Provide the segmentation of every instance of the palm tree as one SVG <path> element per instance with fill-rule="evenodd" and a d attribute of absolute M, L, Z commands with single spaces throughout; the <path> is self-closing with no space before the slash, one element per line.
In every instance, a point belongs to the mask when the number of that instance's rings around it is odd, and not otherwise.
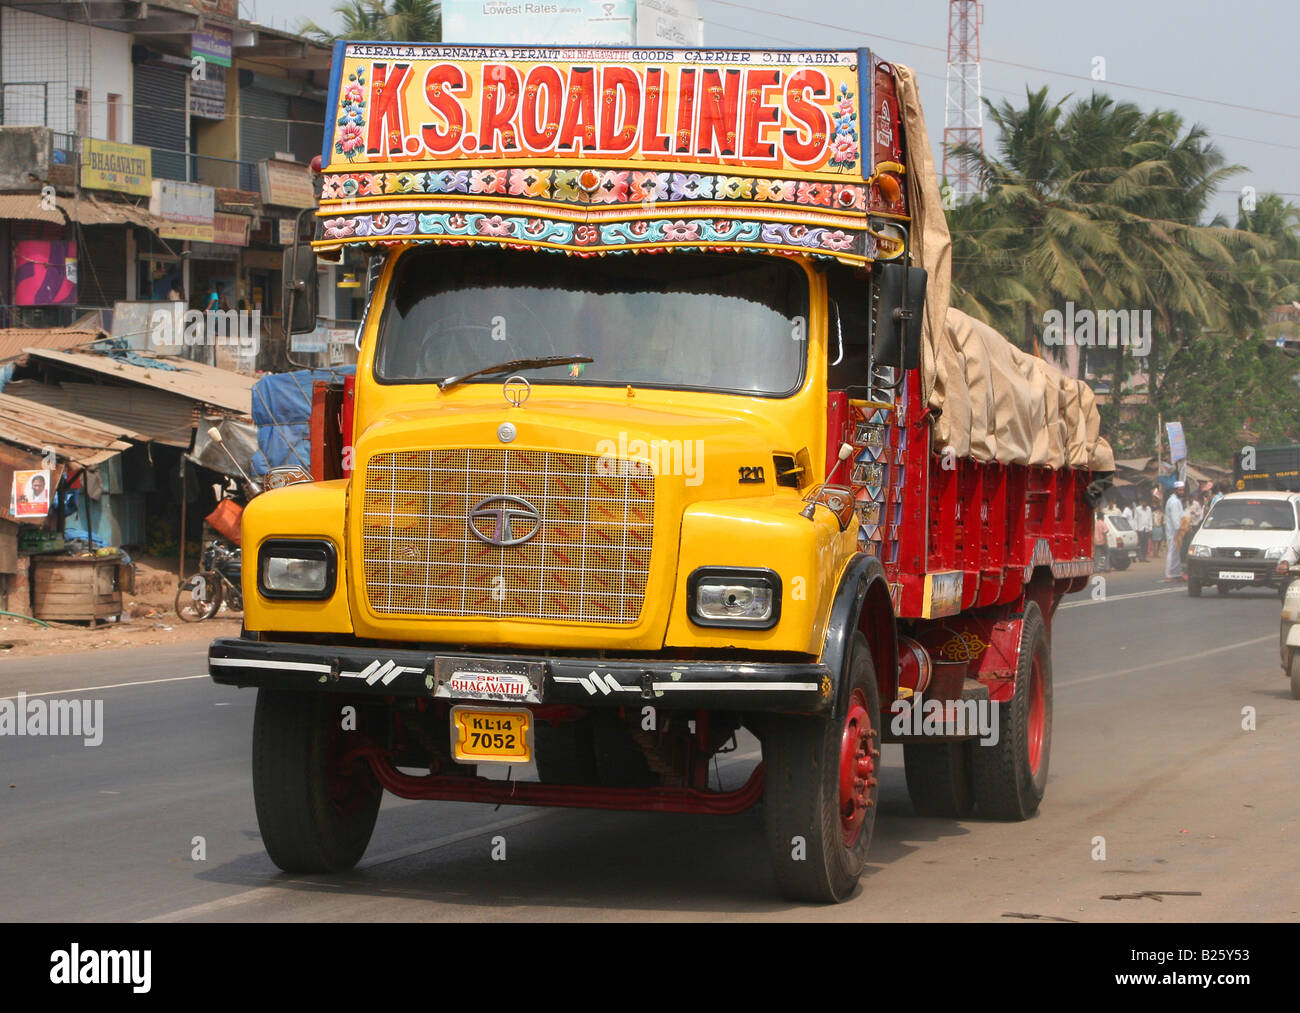
<path fill-rule="evenodd" d="M 335 6 L 334 12 L 342 22 L 342 31 L 331 31 L 321 27 L 308 18 L 299 25 L 299 33 L 327 45 L 337 39 L 351 40 L 433 42 L 441 41 L 441 3 L 436 0 L 391 0 L 391 6 L 385 6 L 384 0 L 348 0 Z"/>

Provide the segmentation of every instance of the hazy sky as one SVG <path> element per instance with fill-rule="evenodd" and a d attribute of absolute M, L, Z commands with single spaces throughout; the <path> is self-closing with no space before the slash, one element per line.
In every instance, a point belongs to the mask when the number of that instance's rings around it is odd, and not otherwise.
<path fill-rule="evenodd" d="M 1053 97 L 1099 89 L 1145 108 L 1171 108 L 1208 128 L 1230 163 L 1247 166 L 1213 210 L 1235 215 L 1237 189 L 1250 184 L 1259 193 L 1280 192 L 1300 204 L 1300 4 L 1293 0 L 1179 0 L 1080 0 L 1076 3 L 986 0 L 981 32 L 984 97 L 1023 104 L 1025 89 L 1048 85 Z M 862 0 L 852 3 L 813 4 L 794 0 L 699 0 L 707 45 L 734 47 L 871 47 L 887 59 L 911 65 L 920 75 L 923 102 L 938 161 L 944 119 L 948 3 L 943 0 Z M 316 0 L 241 0 L 242 15 L 279 27 L 296 28 L 303 16 L 328 24 L 333 3 Z M 1091 77 L 1095 58 L 1104 58 L 1106 83 L 1094 82 Z M 997 140 L 990 129 L 985 143 Z"/>

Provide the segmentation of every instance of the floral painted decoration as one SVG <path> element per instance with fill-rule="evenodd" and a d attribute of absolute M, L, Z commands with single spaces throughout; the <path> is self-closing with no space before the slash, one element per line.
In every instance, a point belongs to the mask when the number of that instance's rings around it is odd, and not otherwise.
<path fill-rule="evenodd" d="M 336 122 L 339 129 L 334 146 L 335 151 L 352 161 L 365 144 L 363 129 L 365 125 L 365 71 L 362 67 L 356 73 L 349 75 L 348 82 L 344 87 L 340 99 L 340 114 Z"/>
<path fill-rule="evenodd" d="M 854 93 L 850 92 L 846 84 L 841 84 L 837 107 L 833 117 L 834 131 L 831 142 L 831 158 L 828 164 L 842 171 L 849 171 L 856 167 L 860 150 L 858 129 L 855 124 L 857 117 L 853 101 Z"/>

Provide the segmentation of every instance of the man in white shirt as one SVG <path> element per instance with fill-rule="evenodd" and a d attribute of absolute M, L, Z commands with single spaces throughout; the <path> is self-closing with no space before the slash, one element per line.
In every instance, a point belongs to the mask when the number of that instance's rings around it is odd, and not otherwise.
<path fill-rule="evenodd" d="M 1153 512 L 1150 506 L 1140 500 L 1133 512 L 1132 523 L 1138 535 L 1138 562 L 1147 562 L 1150 538 L 1153 527 Z"/>
<path fill-rule="evenodd" d="M 1165 530 L 1167 545 L 1165 572 L 1165 582 L 1182 581 L 1182 567 L 1178 534 L 1184 511 L 1183 504 L 1180 495 L 1185 490 L 1185 484 L 1181 481 L 1176 481 L 1172 492 L 1165 505 Z"/>

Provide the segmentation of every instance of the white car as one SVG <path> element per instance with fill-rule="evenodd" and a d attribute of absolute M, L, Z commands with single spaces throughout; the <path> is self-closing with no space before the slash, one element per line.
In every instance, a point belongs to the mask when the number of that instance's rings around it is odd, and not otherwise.
<path fill-rule="evenodd" d="M 1109 513 L 1103 515 L 1107 530 L 1107 560 L 1111 568 L 1124 571 L 1138 557 L 1138 535 L 1129 522 L 1121 513 Z"/>
<path fill-rule="evenodd" d="M 1191 542 L 1187 562 L 1189 596 L 1199 597 L 1203 586 L 1215 585 L 1220 595 L 1239 587 L 1269 587 L 1283 595 L 1291 579 L 1291 567 L 1300 552 L 1300 494 L 1276 491 L 1233 492 L 1222 497 L 1211 509 Z"/>

